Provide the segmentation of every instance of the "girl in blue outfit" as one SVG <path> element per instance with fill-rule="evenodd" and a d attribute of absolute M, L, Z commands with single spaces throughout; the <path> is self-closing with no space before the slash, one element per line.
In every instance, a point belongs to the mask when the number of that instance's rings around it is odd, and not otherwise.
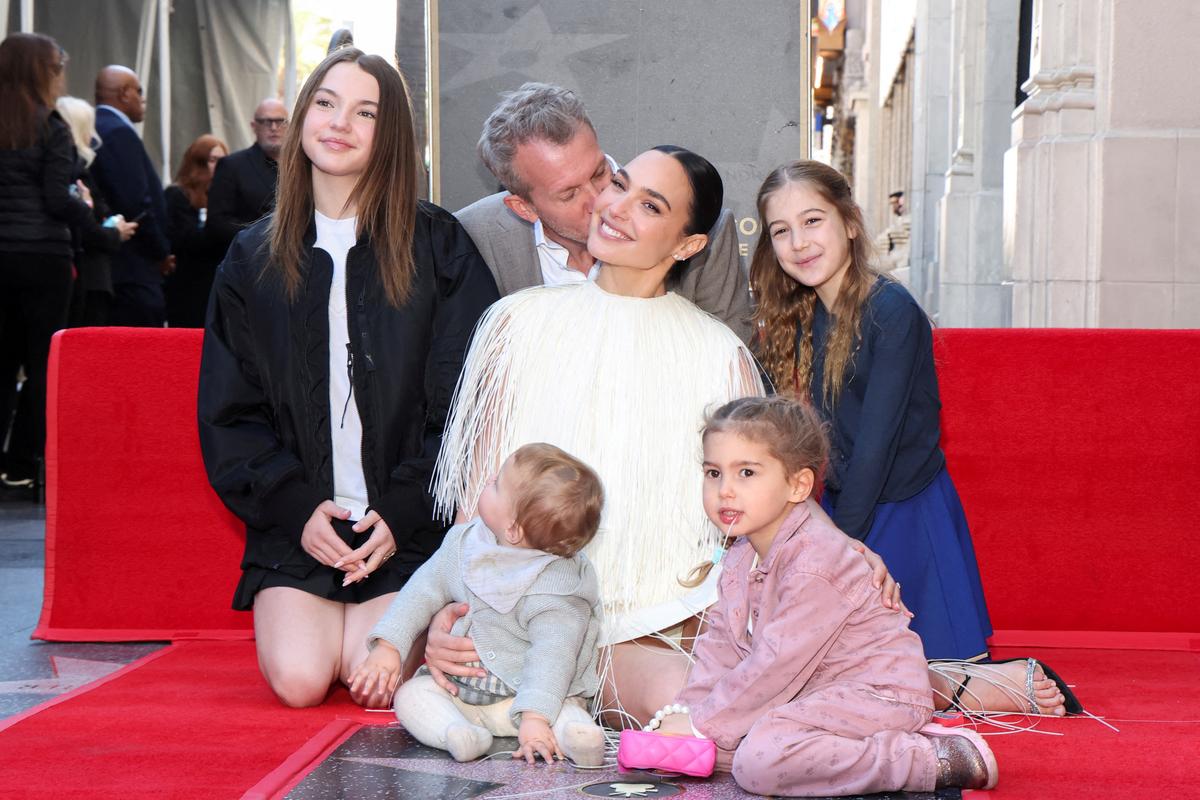
<path fill-rule="evenodd" d="M 758 194 L 761 232 L 751 264 L 751 279 L 759 303 L 755 318 L 760 325 L 757 354 L 780 393 L 806 395 L 830 426 L 833 451 L 823 504 L 837 526 L 881 555 L 902 590 L 928 659 L 974 659 L 985 657 L 991 628 L 966 518 L 940 449 L 939 398 L 929 319 L 904 287 L 871 269 L 869 243 L 861 213 L 842 174 L 822 163 L 801 160 L 780 167 L 767 177 Z"/>

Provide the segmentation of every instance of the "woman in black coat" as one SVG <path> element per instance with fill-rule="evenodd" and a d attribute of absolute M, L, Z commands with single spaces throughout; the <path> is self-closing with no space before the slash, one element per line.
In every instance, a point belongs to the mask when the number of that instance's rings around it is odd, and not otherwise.
<path fill-rule="evenodd" d="M 0 330 L 5 330 L 5 315 L 16 317 L 15 335 L 24 335 L 23 361 L 31 405 L 31 451 L 20 458 L 10 452 L 4 478 L 10 485 L 36 480 L 45 441 L 45 402 L 47 361 L 52 334 L 66 324 L 72 277 L 72 247 L 71 224 L 84 224 L 91 212 L 86 203 L 69 193 L 75 179 L 76 152 L 69 129 L 54 109 L 55 98 L 62 93 L 67 55 L 54 40 L 41 34 L 13 33 L 0 43 L 0 192 Z M 15 382 L 14 374 L 0 377 L 6 383 Z"/>
<path fill-rule="evenodd" d="M 173 327 L 203 327 L 208 300 L 217 267 L 225 254 L 225 249 L 210 232 L 207 223 L 208 190 L 217 162 L 229 153 L 226 144 L 211 134 L 204 134 L 196 139 L 185 151 L 173 183 L 165 189 L 164 194 L 167 209 L 168 231 L 172 252 L 176 257 L 176 269 L 164 281 L 168 326 Z"/>
<path fill-rule="evenodd" d="M 281 702 L 295 707 L 319 704 L 336 680 L 344 682 L 366 655 L 366 635 L 401 586 L 440 544 L 446 526 L 435 519 L 428 487 L 449 406 L 474 324 L 498 295 L 492 276 L 467 234 L 448 212 L 417 200 L 419 169 L 408 96 L 398 71 L 382 58 L 347 47 L 326 57 L 301 90 L 280 158 L 279 202 L 274 214 L 239 233 L 218 271 L 206 322 L 199 390 L 200 441 L 209 479 L 222 500 L 248 526 L 242 576 L 233 601 L 236 608 L 252 608 L 260 668 Z M 362 705 L 386 707 L 389 696 L 354 694 Z"/>

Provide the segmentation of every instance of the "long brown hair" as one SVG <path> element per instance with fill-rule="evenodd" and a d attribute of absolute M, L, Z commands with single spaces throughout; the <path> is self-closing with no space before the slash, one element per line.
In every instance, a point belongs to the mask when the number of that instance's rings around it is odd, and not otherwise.
<path fill-rule="evenodd" d="M 55 102 L 54 80 L 63 70 L 67 54 L 51 37 L 35 33 L 11 33 L 0 44 L 0 116 L 0 148 L 17 149 L 32 146 L 38 137 L 39 132 Z"/>
<path fill-rule="evenodd" d="M 228 154 L 229 150 L 225 143 L 213 134 L 203 134 L 188 147 L 182 158 L 177 172 L 174 177 L 174 183 L 182 189 L 193 208 L 203 208 L 207 206 L 207 194 L 212 178 L 208 165 L 208 158 L 213 148 L 220 147 Z"/>
<path fill-rule="evenodd" d="M 702 440 L 711 433 L 730 432 L 765 446 L 769 454 L 780 461 L 788 478 L 805 469 L 812 470 L 814 477 L 814 494 L 821 484 L 830 448 L 825 424 L 809 404 L 790 397 L 776 395 L 767 397 L 748 397 L 734 400 L 707 414 L 702 433 Z M 696 565 L 680 583 L 691 589 L 704 582 L 715 563 L 711 561 Z"/>
<path fill-rule="evenodd" d="M 312 163 L 302 148 L 304 121 L 323 80 L 333 65 L 352 62 L 376 79 L 380 95 L 372 146 L 367 164 L 351 193 L 356 206 L 358 233 L 369 235 L 388 304 L 399 308 L 408 297 L 415 269 L 412 247 L 416 219 L 419 175 L 415 138 L 409 94 L 401 74 L 383 58 L 347 46 L 328 55 L 306 81 L 300 93 L 279 156 L 279 175 L 276 210 L 270 224 L 270 256 L 266 269 L 279 272 L 289 299 L 294 300 L 300 287 L 303 240 L 314 214 Z"/>
<path fill-rule="evenodd" d="M 803 285 L 785 273 L 777 261 L 766 222 L 766 204 L 775 193 L 790 183 L 805 183 L 834 207 L 850 235 L 850 263 L 831 311 L 836 320 L 826 345 L 822 391 L 828 401 L 835 405 L 845 382 L 845 373 L 859 337 L 865 304 L 879 274 L 871 267 L 872 250 L 861 210 L 854 200 L 848 183 L 838 170 L 816 161 L 795 161 L 776 168 L 764 181 L 757 196 L 760 233 L 751 262 L 750 280 L 758 304 L 752 320 L 759 326 L 755 345 L 756 354 L 780 393 L 806 397 L 811 382 L 814 362 L 813 323 L 818 298 L 815 289 Z"/>

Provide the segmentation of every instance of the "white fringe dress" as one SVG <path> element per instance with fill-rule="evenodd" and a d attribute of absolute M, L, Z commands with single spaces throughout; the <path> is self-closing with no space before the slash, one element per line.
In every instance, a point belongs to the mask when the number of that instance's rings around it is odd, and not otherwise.
<path fill-rule="evenodd" d="M 457 509 L 472 517 L 484 485 L 512 451 L 531 441 L 552 443 L 588 463 L 602 478 L 606 496 L 600 531 L 585 551 L 598 572 L 605 615 L 604 645 L 624 641 L 670 629 L 716 601 L 716 569 L 703 586 L 686 590 L 677 580 L 697 564 L 709 560 L 722 537 L 703 512 L 700 432 L 705 411 L 737 397 L 763 394 L 759 372 L 749 351 L 725 325 L 674 293 L 647 299 L 612 295 L 590 282 L 556 287 L 536 287 L 500 299 L 481 318 L 456 393 L 435 472 L 433 489 L 440 513 L 448 517 Z"/>

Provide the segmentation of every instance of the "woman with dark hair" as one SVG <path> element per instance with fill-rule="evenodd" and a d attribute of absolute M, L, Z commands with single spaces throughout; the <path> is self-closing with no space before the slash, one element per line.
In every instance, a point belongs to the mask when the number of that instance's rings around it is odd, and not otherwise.
<path fill-rule="evenodd" d="M 716 598 L 716 570 L 698 582 L 685 579 L 684 572 L 702 560 L 720 561 L 725 535 L 703 513 L 699 434 L 706 410 L 737 398 L 765 393 L 754 359 L 729 328 L 664 287 L 670 270 L 700 250 L 722 202 L 721 179 L 711 164 L 690 151 L 665 145 L 643 153 L 620 170 L 595 202 L 587 248 L 603 265 L 595 282 L 529 289 L 505 297 L 485 314 L 465 364 L 435 474 L 434 490 L 441 511 L 472 515 L 486 481 L 506 455 L 527 441 L 546 441 L 567 450 L 593 467 L 605 483 L 606 503 L 599 532 L 584 551 L 596 565 L 606 621 L 601 700 L 609 722 L 645 722 L 684 687 L 699 619 Z M 460 606 L 443 609 L 431 624 L 425 662 L 443 689 L 455 690 L 444 674 L 478 678 L 472 641 L 449 634 L 455 618 L 467 611 Z M 871 564 L 882 605 L 900 611 L 898 590 L 880 558 L 861 543 L 853 545 Z M 1036 680 L 1037 700 L 1052 703 L 1053 682 Z M 1010 710 L 1004 694 L 987 699 L 996 710 Z M 932 673 L 940 688 L 954 688 Z"/>
<path fill-rule="evenodd" d="M 670 270 L 703 249 L 724 196 L 720 176 L 708 161 L 680 147 L 662 146 L 643 153 L 618 170 L 594 204 L 587 247 L 602 265 L 595 282 L 532 288 L 504 297 L 483 318 L 464 369 L 438 463 L 434 489 L 441 512 L 472 516 L 485 485 L 507 455 L 526 442 L 543 441 L 562 447 L 593 467 L 604 481 L 606 500 L 599 532 L 584 551 L 597 568 L 605 616 L 604 705 L 615 712 L 642 716 L 682 688 L 695 617 L 715 600 L 715 580 L 691 589 L 675 580 L 695 562 L 710 557 L 724 538 L 702 511 L 698 435 L 706 407 L 764 391 L 752 358 L 737 336 L 718 320 L 665 287 Z M 448 636 L 449 622 L 461 609 L 444 609 L 431 627 L 427 661 L 433 669 L 473 677 L 468 640 Z"/>
<path fill-rule="evenodd" d="M 198 403 L 201 446 L 210 481 L 225 504 L 247 524 L 247 541 L 233 607 L 253 610 L 260 669 L 282 703 L 293 706 L 316 705 L 366 657 L 366 636 L 404 582 L 440 545 L 446 526 L 434 518 L 429 482 L 451 397 L 475 323 L 498 295 L 492 276 L 458 221 L 440 208 L 418 200 L 419 168 L 408 93 L 397 70 L 380 57 L 348 47 L 329 55 L 303 85 L 281 153 L 276 213 L 238 233 L 216 276 L 205 330 Z M 389 699 L 381 692 L 351 693 L 358 703 L 381 708 Z"/>
<path fill-rule="evenodd" d="M 8 484 L 32 486 L 37 479 L 45 442 L 45 402 L 47 362 L 52 334 L 66 324 L 72 281 L 72 224 L 84 226 L 92 211 L 68 190 L 75 184 L 76 154 L 70 130 L 55 109 L 55 100 L 63 91 L 67 55 L 52 38 L 37 33 L 13 33 L 0 44 L 0 187 L 0 329 L 24 338 L 23 362 L 30 405 L 31 453 L 9 453 L 4 479 Z M 6 328 L 4 318 L 11 314 L 20 322 Z M 0 376 L 5 383 L 15 382 L 15 375 Z"/>
<path fill-rule="evenodd" d="M 218 161 L 229 153 L 226 144 L 212 134 L 204 134 L 197 138 L 185 151 L 173 183 L 164 190 L 167 212 L 167 231 L 172 253 L 176 256 L 176 269 L 164 282 L 168 326 L 173 327 L 203 327 L 207 304 L 217 266 L 224 255 L 224 249 L 209 233 L 206 226 L 208 189 Z"/>

